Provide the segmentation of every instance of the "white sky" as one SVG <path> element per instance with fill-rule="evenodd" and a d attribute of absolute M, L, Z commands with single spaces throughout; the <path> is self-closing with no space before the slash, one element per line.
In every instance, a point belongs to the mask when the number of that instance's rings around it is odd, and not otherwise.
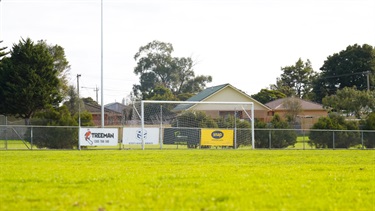
<path fill-rule="evenodd" d="M 133 57 L 139 48 L 154 40 L 171 43 L 175 50 L 172 56 L 185 57 L 192 57 L 196 64 L 194 70 L 196 75 L 211 75 L 214 79 L 207 87 L 228 83 L 249 94 L 254 94 L 274 83 L 281 74 L 281 67 L 292 65 L 300 58 L 305 61 L 309 59 L 312 63 L 314 70 L 318 71 L 328 56 L 338 53 L 353 44 L 369 44 L 375 47 L 375 0 L 103 0 L 103 40 L 104 104 L 121 101 L 128 96 L 132 89 L 133 84 L 138 84 L 139 78 L 133 72 L 136 63 Z M 77 82 L 76 75 L 81 73 L 80 84 L 80 91 L 81 97 L 91 97 L 96 100 L 95 86 L 99 88 L 99 104 L 101 99 L 101 0 L 0 0 L 0 34 L 1 46 L 10 48 L 22 38 L 30 38 L 35 42 L 42 39 L 53 45 L 57 44 L 63 47 L 71 67 L 70 76 L 70 84 L 76 86 Z"/>

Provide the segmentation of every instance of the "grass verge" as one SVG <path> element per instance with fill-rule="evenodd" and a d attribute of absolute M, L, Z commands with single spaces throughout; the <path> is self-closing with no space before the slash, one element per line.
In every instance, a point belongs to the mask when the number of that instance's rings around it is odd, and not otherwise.
<path fill-rule="evenodd" d="M 374 210 L 375 170 L 374 163 L 375 151 L 370 150 L 221 150 L 127 150 L 45 151 L 0 151 L 0 210 L 147 210 Z"/>

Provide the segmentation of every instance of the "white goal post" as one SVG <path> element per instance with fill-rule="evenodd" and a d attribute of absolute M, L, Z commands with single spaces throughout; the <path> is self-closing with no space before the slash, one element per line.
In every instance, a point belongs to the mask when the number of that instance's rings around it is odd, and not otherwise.
<path fill-rule="evenodd" d="M 141 131 L 142 149 L 145 149 L 145 129 L 159 127 L 160 128 L 159 141 L 161 149 L 164 144 L 186 144 L 189 148 L 193 147 L 228 146 L 232 146 L 236 148 L 241 145 L 251 145 L 252 149 L 255 149 L 254 132 L 254 106 L 253 102 L 233 102 L 193 101 L 166 101 L 144 100 L 140 102 L 140 113 L 135 109 L 141 121 Z M 228 140 L 221 139 L 223 136 L 232 138 L 232 142 Z M 171 141 L 171 136 L 175 139 Z M 210 142 L 211 138 L 214 142 Z"/>

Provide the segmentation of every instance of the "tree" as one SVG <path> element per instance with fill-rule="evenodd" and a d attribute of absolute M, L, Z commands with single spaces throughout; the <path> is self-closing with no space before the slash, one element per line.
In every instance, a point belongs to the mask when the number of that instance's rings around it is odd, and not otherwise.
<path fill-rule="evenodd" d="M 59 72 L 54 65 L 54 58 L 46 46 L 38 43 L 36 44 L 28 38 L 27 40 L 22 39 L 18 44 L 14 44 L 10 53 L 10 58 L 3 58 L 0 73 L 0 114 L 7 115 L 12 115 L 25 119 L 25 123 L 28 124 L 30 119 L 36 111 L 46 108 L 49 105 L 57 106 L 62 100 L 62 95 L 60 91 L 61 85 L 59 78 Z"/>
<path fill-rule="evenodd" d="M 334 111 L 339 113 L 343 113 L 347 116 L 354 115 L 358 119 L 366 117 L 370 112 L 375 110 L 375 91 L 367 91 L 365 90 L 361 91 L 356 89 L 356 87 L 345 87 L 341 90 L 338 90 L 335 95 L 328 96 L 324 97 L 322 101 L 324 106 L 330 108 Z"/>
<path fill-rule="evenodd" d="M 277 91 L 283 94 L 287 97 L 290 97 L 296 95 L 293 93 L 295 93 L 293 89 L 285 84 L 284 83 L 280 78 L 276 78 L 276 84 L 271 84 L 270 87 L 271 90 Z"/>
<path fill-rule="evenodd" d="M 375 133 L 373 132 L 364 132 L 363 136 L 364 140 L 364 146 L 368 148 L 374 148 L 375 146 Z M 375 130 L 375 111 L 368 115 L 368 116 L 364 124 L 364 130 Z"/>
<path fill-rule="evenodd" d="M 149 100 L 163 100 L 174 101 L 178 100 L 173 94 L 170 89 L 165 88 L 167 87 L 157 85 L 154 90 L 149 94 Z"/>
<path fill-rule="evenodd" d="M 84 104 L 89 104 L 93 105 L 100 106 L 97 102 L 90 97 L 88 97 L 80 99 L 82 100 Z"/>
<path fill-rule="evenodd" d="M 39 40 L 37 44 L 40 45 L 44 46 L 44 48 L 47 48 L 49 52 L 52 56 L 54 61 L 54 68 L 58 73 L 58 77 L 60 81 L 60 89 L 64 96 L 66 96 L 69 88 L 68 85 L 68 79 L 70 68 L 69 62 L 67 60 L 65 54 L 64 48 L 58 45 L 53 45 L 49 44 L 44 40 Z"/>
<path fill-rule="evenodd" d="M 66 106 L 70 113 L 73 118 L 78 122 L 79 114 L 80 113 L 81 122 L 81 126 L 94 126 L 92 115 L 92 114 L 85 109 L 84 101 L 81 99 L 79 97 L 74 86 L 69 86 L 67 100 L 62 105 Z M 87 98 L 90 99 L 93 101 L 92 98 Z M 81 110 L 80 111 L 80 112 L 77 111 Z"/>
<path fill-rule="evenodd" d="M 182 94 L 178 94 L 177 97 L 179 101 L 185 101 L 194 96 L 194 94 L 192 93 L 180 93 Z"/>
<path fill-rule="evenodd" d="M 298 115 L 302 110 L 302 106 L 299 99 L 292 97 L 291 98 L 285 99 L 283 103 L 283 107 L 286 109 L 286 113 L 285 116 L 288 122 L 295 122 Z"/>
<path fill-rule="evenodd" d="M 33 127 L 33 136 L 32 140 L 35 145 L 39 148 L 62 149 L 71 149 L 78 144 L 78 132 L 76 128 L 68 127 L 69 128 L 55 127 Z M 48 108 L 42 110 L 35 113 L 35 119 L 33 119 L 33 125 L 61 126 L 74 126 L 78 125 L 76 120 L 74 120 L 66 106 L 63 106 L 56 108 L 50 105 L 46 107 Z M 30 135 L 25 139 L 31 142 Z M 30 132 L 25 133 L 29 134 Z M 31 130 L 31 128 L 28 129 Z"/>
<path fill-rule="evenodd" d="M 212 118 L 201 111 L 195 112 L 187 111 L 178 116 L 172 121 L 171 126 L 174 127 L 178 127 L 197 128 L 217 128 L 218 126 L 217 124 Z"/>
<path fill-rule="evenodd" d="M 79 107 L 79 103 L 81 107 L 81 108 L 85 108 L 84 107 L 83 101 L 79 99 L 78 92 L 77 94 L 76 90 L 74 86 L 69 86 L 67 94 L 67 98 L 64 104 L 68 109 L 70 112 L 70 113 L 74 115 L 74 114 L 78 113 Z"/>
<path fill-rule="evenodd" d="M 173 95 L 177 96 L 184 93 L 196 93 L 204 89 L 207 83 L 212 81 L 212 76 L 203 76 L 201 75 L 196 77 L 193 70 L 193 62 L 191 58 L 187 57 L 172 57 L 173 48 L 172 44 L 158 41 L 153 41 L 144 46 L 140 47 L 139 51 L 135 54 L 134 58 L 137 62 L 137 65 L 134 69 L 134 73 L 140 76 L 140 84 L 136 85 L 133 85 L 133 93 L 135 97 L 143 99 L 149 99 L 157 86 L 162 86 L 172 91 Z"/>
<path fill-rule="evenodd" d="M 268 148 L 266 147 L 275 148 L 284 148 L 292 145 L 293 147 L 297 140 L 297 135 L 295 131 L 293 130 L 274 130 L 277 129 L 290 129 L 290 128 L 289 124 L 285 121 L 282 120 L 280 116 L 277 113 L 272 119 L 269 125 L 263 122 L 258 122 L 257 120 L 255 127 L 258 128 L 268 128 L 272 129 L 268 131 L 266 130 L 262 130 L 256 131 L 255 136 L 255 147 L 258 148 Z"/>
<path fill-rule="evenodd" d="M 254 99 L 264 104 L 278 99 L 285 98 L 286 96 L 285 94 L 279 91 L 275 90 L 261 89 L 261 91 L 256 94 L 250 96 Z"/>
<path fill-rule="evenodd" d="M 238 114 L 234 113 L 231 115 L 224 117 L 220 117 L 217 121 L 218 127 L 221 128 L 236 128 L 236 134 L 235 132 L 236 138 L 236 148 L 243 146 L 251 145 L 252 142 L 251 137 L 252 139 L 251 132 L 251 125 L 249 121 L 244 121 L 239 118 L 234 117 Z"/>
<path fill-rule="evenodd" d="M 375 49 L 371 45 L 365 44 L 361 46 L 356 44 L 348 47 L 344 50 L 327 57 L 323 65 L 320 69 L 321 71 L 317 78 L 313 82 L 313 91 L 315 94 L 315 102 L 322 102 L 322 99 L 326 96 L 332 95 L 345 87 L 355 87 L 359 90 L 367 90 L 367 77 L 369 77 L 370 85 L 375 83 Z M 374 90 L 373 86 L 370 90 Z"/>
<path fill-rule="evenodd" d="M 0 62 L 1 64 L 2 57 L 3 57 L 9 53 L 10 52 L 4 52 L 5 49 L 7 49 L 7 47 L 0 47 Z M 3 41 L 0 41 L 1 44 Z"/>
<path fill-rule="evenodd" d="M 307 62 L 303 62 L 301 58 L 299 58 L 299 59 L 294 65 L 281 68 L 283 72 L 281 75 L 281 81 L 285 86 L 289 87 L 294 90 L 294 95 L 300 98 L 302 98 L 308 94 L 311 90 L 311 81 L 314 76 L 314 72 L 310 61 L 308 59 Z"/>

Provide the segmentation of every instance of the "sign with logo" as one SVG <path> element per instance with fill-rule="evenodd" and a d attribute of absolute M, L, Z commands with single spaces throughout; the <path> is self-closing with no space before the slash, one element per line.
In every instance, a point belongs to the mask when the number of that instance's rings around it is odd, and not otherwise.
<path fill-rule="evenodd" d="M 198 145 L 200 141 L 200 129 L 198 128 L 188 128 L 190 129 L 184 128 L 165 128 L 163 132 L 163 144 L 176 144 L 182 142 L 186 142 L 186 144 L 191 145 Z"/>
<path fill-rule="evenodd" d="M 142 128 L 123 128 L 123 138 L 122 143 L 125 144 L 142 144 Z M 159 144 L 159 128 L 144 128 L 143 131 L 144 144 Z"/>
<path fill-rule="evenodd" d="M 221 129 L 202 129 L 201 132 L 201 145 L 204 146 L 233 146 L 233 142 L 234 138 L 233 130 Z"/>
<path fill-rule="evenodd" d="M 114 146 L 118 145 L 118 129 L 116 128 L 80 128 L 79 133 L 79 140 L 80 146 Z"/>

